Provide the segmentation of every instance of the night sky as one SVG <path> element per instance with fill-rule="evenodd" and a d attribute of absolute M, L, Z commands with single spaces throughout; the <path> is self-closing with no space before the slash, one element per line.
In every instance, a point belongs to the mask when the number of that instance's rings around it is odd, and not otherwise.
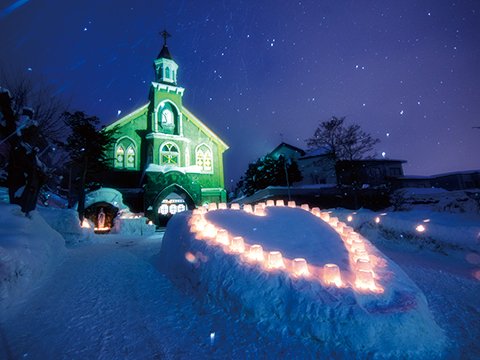
<path fill-rule="evenodd" d="M 165 28 L 172 34 L 168 47 L 179 66 L 179 85 L 185 87 L 184 104 L 231 146 L 225 155 L 226 169 L 226 185 L 229 189 L 246 169 L 247 164 L 271 150 L 282 141 L 305 149 L 305 139 L 312 135 L 318 123 L 333 116 L 347 116 L 347 122 L 355 122 L 380 139 L 377 151 L 379 157 L 408 160 L 403 169 L 407 175 L 423 175 L 480 168 L 480 129 L 473 128 L 480 125 L 480 1 L 408 0 L 349 1 L 331 0 L 282 1 L 278 0 L 233 1 L 128 1 L 0 0 L 0 66 L 48 83 L 76 109 L 98 116 L 104 124 L 110 123 L 147 102 L 149 84 L 153 79 L 153 61 L 162 46 L 160 31 Z"/>

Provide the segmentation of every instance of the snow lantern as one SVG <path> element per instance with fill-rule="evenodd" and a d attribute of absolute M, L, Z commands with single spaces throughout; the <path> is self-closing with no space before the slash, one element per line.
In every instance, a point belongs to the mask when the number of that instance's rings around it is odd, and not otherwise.
<path fill-rule="evenodd" d="M 375 223 L 379 224 L 381 220 L 380 221 L 380 216 L 379 218 L 378 216 L 374 218 Z"/>
<path fill-rule="evenodd" d="M 359 234 L 353 231 L 349 233 L 349 234 L 346 238 L 346 240 L 347 244 L 352 245 L 353 241 L 356 240 L 360 239 L 360 238 Z"/>
<path fill-rule="evenodd" d="M 217 203 L 209 203 L 208 206 L 208 211 L 218 210 L 217 209 Z"/>
<path fill-rule="evenodd" d="M 351 244 L 350 250 L 353 252 L 354 252 L 357 250 L 365 250 L 365 245 L 363 240 L 359 238 L 358 238 L 354 240 L 353 240 Z"/>
<path fill-rule="evenodd" d="M 336 231 L 341 235 L 343 235 L 344 226 L 345 224 L 341 222 L 338 222 L 335 228 Z"/>
<path fill-rule="evenodd" d="M 322 212 L 320 215 L 321 219 L 326 222 L 329 222 L 330 218 L 330 214 L 327 212 Z"/>
<path fill-rule="evenodd" d="M 353 220 L 353 219 L 352 215 L 348 215 L 347 217 L 347 221 L 350 222 L 354 221 Z"/>
<path fill-rule="evenodd" d="M 354 249 L 352 257 L 354 262 L 355 262 L 359 259 L 362 259 L 369 260 L 370 258 L 366 250 L 364 249 Z"/>
<path fill-rule="evenodd" d="M 206 239 L 212 239 L 216 237 L 217 231 L 216 227 L 213 224 L 207 223 L 203 230 L 202 232 L 201 230 L 201 238 Z"/>
<path fill-rule="evenodd" d="M 316 216 L 319 217 L 321 212 L 320 213 L 320 209 L 317 207 L 315 207 L 311 209 L 311 213 Z"/>
<path fill-rule="evenodd" d="M 280 199 L 281 200 L 276 200 L 276 206 L 279 207 L 284 207 L 285 205 L 284 200 Z"/>
<path fill-rule="evenodd" d="M 356 260 L 355 266 L 357 271 L 361 270 L 368 271 L 372 271 L 372 266 L 369 260 L 364 258 L 360 258 Z"/>
<path fill-rule="evenodd" d="M 339 288 L 342 284 L 341 276 L 339 267 L 335 264 L 325 264 L 323 268 L 323 279 L 326 285 L 330 285 L 334 284 Z"/>
<path fill-rule="evenodd" d="M 329 221 L 329 223 L 332 227 L 336 227 L 338 223 L 338 218 L 336 217 L 330 217 L 328 221 Z"/>
<path fill-rule="evenodd" d="M 267 200 L 266 205 L 267 207 L 271 207 L 275 206 L 275 204 L 274 200 Z"/>
<path fill-rule="evenodd" d="M 229 235 L 227 230 L 225 229 L 219 229 L 216 234 L 216 242 L 220 244 L 228 246 L 230 242 L 229 239 Z"/>
<path fill-rule="evenodd" d="M 296 208 L 296 202 L 294 201 L 288 201 L 288 207 L 292 208 Z"/>
<path fill-rule="evenodd" d="M 363 289 L 374 290 L 377 288 L 376 287 L 373 276 L 373 272 L 371 271 L 360 269 L 356 271 L 356 275 L 355 286 L 359 289 Z"/>
<path fill-rule="evenodd" d="M 240 210 L 240 205 L 237 203 L 232 203 L 231 205 L 231 209 L 234 210 Z"/>
<path fill-rule="evenodd" d="M 301 209 L 308 211 L 310 210 L 309 205 L 307 204 L 302 204 L 301 207 Z"/>
<path fill-rule="evenodd" d="M 264 260 L 264 258 L 263 249 L 261 245 L 255 244 L 256 245 L 252 245 L 249 250 L 249 259 L 256 262 L 263 262 Z"/>
<path fill-rule="evenodd" d="M 277 251 L 270 251 L 268 255 L 268 268 L 273 269 L 277 269 L 284 268 L 285 266 L 283 260 L 283 258 L 281 252 Z"/>
<path fill-rule="evenodd" d="M 260 204 L 256 204 L 254 207 L 254 215 L 259 216 L 264 216 L 266 215 L 265 208 Z"/>
<path fill-rule="evenodd" d="M 417 225 L 415 229 L 416 229 L 417 232 L 421 233 L 425 232 L 426 228 L 424 225 L 420 224 L 418 225 Z"/>
<path fill-rule="evenodd" d="M 239 236 L 238 236 L 231 238 L 230 249 L 230 250 L 236 253 L 244 253 L 245 249 L 245 246 L 243 237 Z"/>
<path fill-rule="evenodd" d="M 227 209 L 227 204 L 225 203 L 219 203 L 218 205 L 218 209 L 224 210 Z"/>
<path fill-rule="evenodd" d="M 252 207 L 252 205 L 250 204 L 244 204 L 243 206 L 243 210 L 248 213 L 252 213 L 253 212 Z"/>
<path fill-rule="evenodd" d="M 91 226 L 87 219 L 85 218 L 84 218 L 81 224 L 81 227 L 84 228 L 91 228 Z"/>
<path fill-rule="evenodd" d="M 307 263 L 305 259 L 303 258 L 294 258 L 292 262 L 292 271 L 295 276 L 299 277 L 304 276 L 308 276 L 309 274 Z"/>

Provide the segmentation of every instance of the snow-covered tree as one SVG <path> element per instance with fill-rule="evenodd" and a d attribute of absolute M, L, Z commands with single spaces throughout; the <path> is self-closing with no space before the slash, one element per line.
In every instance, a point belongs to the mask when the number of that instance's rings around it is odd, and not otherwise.
<path fill-rule="evenodd" d="M 308 146 L 310 150 L 321 148 L 326 148 L 336 160 L 357 160 L 365 158 L 373 151 L 374 146 L 381 141 L 362 130 L 358 124 L 345 125 L 345 117 L 338 118 L 334 116 L 329 120 L 324 121 L 319 124 L 312 137 L 306 140 Z"/>

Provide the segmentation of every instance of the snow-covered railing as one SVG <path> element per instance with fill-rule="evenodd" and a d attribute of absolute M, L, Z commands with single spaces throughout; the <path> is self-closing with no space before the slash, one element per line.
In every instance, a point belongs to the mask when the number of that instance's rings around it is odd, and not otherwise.
<path fill-rule="evenodd" d="M 205 218 L 205 214 L 210 211 L 223 210 L 228 208 L 226 203 L 210 203 L 207 208 L 203 207 L 194 210 L 189 222 L 190 230 L 198 240 L 204 241 L 213 246 L 220 246 L 224 252 L 233 256 L 239 256 L 242 262 L 259 265 L 266 271 L 284 271 L 293 277 L 303 277 L 321 282 L 325 286 L 335 286 L 339 288 L 350 287 L 359 292 L 383 293 L 384 289 L 379 283 L 380 279 L 376 271 L 377 266 L 386 262 L 377 256 L 371 256 L 369 252 L 371 246 L 367 240 L 345 223 L 340 221 L 337 217 L 332 217 L 330 212 L 322 211 L 317 207 L 312 208 L 307 204 L 303 204 L 300 208 L 309 212 L 331 226 L 338 234 L 348 253 L 351 273 L 341 271 L 337 264 L 328 263 L 321 266 L 309 264 L 305 258 L 296 258 L 292 259 L 284 258 L 279 250 L 265 251 L 261 244 L 249 244 L 246 238 L 229 233 L 226 229 L 219 228 Z M 285 207 L 284 200 L 269 200 L 265 203 L 258 203 L 253 206 L 249 204 L 244 204 L 242 210 L 255 216 L 267 216 L 266 207 Z M 231 210 L 240 210 L 240 205 L 235 203 L 230 206 Z M 291 208 L 298 208 L 294 201 L 289 201 L 287 206 Z"/>

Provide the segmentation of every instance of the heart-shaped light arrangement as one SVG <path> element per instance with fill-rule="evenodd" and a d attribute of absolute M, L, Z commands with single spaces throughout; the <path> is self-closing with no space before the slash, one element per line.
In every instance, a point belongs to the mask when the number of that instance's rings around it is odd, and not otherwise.
<path fill-rule="evenodd" d="M 279 270 L 284 271 L 297 278 L 302 277 L 319 280 L 326 286 L 346 287 L 350 284 L 356 291 L 382 293 L 383 289 L 376 281 L 377 275 L 363 237 L 346 224 L 331 216 L 329 212 L 323 212 L 317 207 L 310 208 L 309 204 L 303 204 L 300 208 L 311 213 L 330 225 L 340 236 L 349 255 L 350 267 L 354 273 L 354 280 L 350 282 L 345 281 L 337 264 L 326 264 L 320 268 L 308 264 L 305 258 L 296 258 L 292 260 L 284 258 L 280 251 L 265 252 L 260 244 L 248 245 L 241 236 L 233 236 L 225 229 L 218 229 L 214 224 L 209 222 L 204 216 L 207 211 L 214 211 L 218 209 L 228 209 L 227 203 L 209 203 L 208 208 L 202 207 L 193 210 L 193 214 L 189 220 L 190 231 L 194 234 L 196 239 L 205 241 L 212 245 L 220 246 L 226 253 L 239 256 L 247 262 L 259 264 L 265 269 L 269 271 Z M 285 207 L 284 200 L 269 200 L 265 203 L 258 203 L 253 207 L 249 203 L 243 206 L 242 210 L 255 216 L 266 216 L 265 208 L 274 206 Z M 240 210 L 240 205 L 234 203 L 229 207 L 233 210 Z M 295 202 L 289 201 L 287 207 L 296 208 Z"/>

